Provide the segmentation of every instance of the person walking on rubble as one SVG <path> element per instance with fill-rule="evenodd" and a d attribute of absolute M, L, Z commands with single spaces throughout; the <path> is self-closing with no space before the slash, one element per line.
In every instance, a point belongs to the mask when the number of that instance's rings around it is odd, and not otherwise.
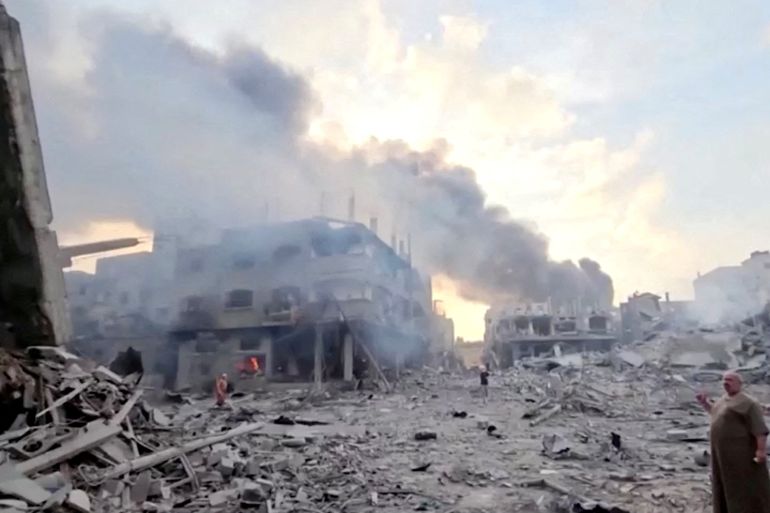
<path fill-rule="evenodd" d="M 490 373 L 485 365 L 481 365 L 479 369 L 480 369 L 480 376 L 481 394 L 483 399 L 483 403 L 487 405 L 488 397 L 488 380 Z"/>
<path fill-rule="evenodd" d="M 736 372 L 726 372 L 723 378 L 723 386 L 727 394 L 713 403 L 705 393 L 699 393 L 696 398 L 700 404 L 711 416 L 710 429 L 713 513 L 770 513 L 770 477 L 766 463 L 766 445 L 768 430 L 764 420 L 762 406 L 753 398 L 742 391 L 742 379 Z"/>
<path fill-rule="evenodd" d="M 228 383 L 228 377 L 226 373 L 223 373 L 219 376 L 218 376 L 215 382 L 215 395 L 216 405 L 220 407 L 224 405 L 227 399 Z"/>

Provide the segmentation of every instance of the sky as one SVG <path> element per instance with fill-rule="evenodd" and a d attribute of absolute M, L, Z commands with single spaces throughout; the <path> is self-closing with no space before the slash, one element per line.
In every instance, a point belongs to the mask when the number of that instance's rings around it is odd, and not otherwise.
<path fill-rule="evenodd" d="M 770 249 L 770 202 L 766 201 L 770 160 L 770 3 L 762 1 L 564 0 L 541 1 L 499 0 L 232 0 L 216 3 L 200 0 L 69 0 L 5 0 L 6 7 L 22 24 L 55 215 L 75 203 L 89 200 L 67 185 L 67 166 L 57 160 L 57 147 L 77 147 L 78 135 L 52 130 L 62 112 L 85 118 L 78 126 L 86 134 L 90 128 L 82 101 L 94 87 L 92 70 L 104 28 L 92 21 L 95 15 L 126 18 L 144 26 L 161 27 L 201 51 L 226 56 L 238 45 L 252 45 L 309 84 L 314 102 L 308 111 L 307 138 L 344 151 L 371 140 L 397 139 L 420 151 L 444 141 L 447 162 L 472 169 L 489 205 L 504 205 L 516 220 L 547 236 L 553 260 L 593 258 L 615 279 L 616 301 L 636 291 L 670 292 L 673 298 L 692 298 L 692 278 L 717 266 L 737 264 L 753 250 Z M 148 233 L 146 222 L 113 212 L 57 226 L 63 243 Z M 461 299 L 450 280 L 439 277 L 435 285 L 457 327 L 458 336 L 480 339 L 486 305 Z M 149 109 L 155 91 L 145 91 Z M 117 86 L 114 101 L 122 100 Z"/>

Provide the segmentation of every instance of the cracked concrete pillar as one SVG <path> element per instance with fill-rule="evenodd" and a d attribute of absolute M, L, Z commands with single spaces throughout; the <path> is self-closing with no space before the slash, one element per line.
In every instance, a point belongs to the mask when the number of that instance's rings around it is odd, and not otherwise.
<path fill-rule="evenodd" d="M 323 376 L 322 377 L 323 369 L 323 358 L 324 354 L 323 349 L 323 329 L 320 324 L 315 326 L 314 360 L 314 379 L 315 387 L 318 391 L 322 388 Z"/>
<path fill-rule="evenodd" d="M 348 332 L 343 339 L 343 379 L 346 381 L 353 381 L 353 360 L 354 356 L 353 345 L 353 336 Z"/>

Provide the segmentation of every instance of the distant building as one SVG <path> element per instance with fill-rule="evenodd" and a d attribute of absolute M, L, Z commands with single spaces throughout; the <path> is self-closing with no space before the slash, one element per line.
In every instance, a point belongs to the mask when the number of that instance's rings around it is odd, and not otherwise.
<path fill-rule="evenodd" d="M 735 322 L 760 312 L 770 300 L 770 251 L 756 251 L 751 253 L 750 257 L 737 266 L 731 266 L 719 267 L 696 278 L 693 283 L 695 296 L 695 306 L 699 315 L 704 321 L 713 323 L 726 322 Z"/>
<path fill-rule="evenodd" d="M 171 276 L 163 272 L 156 264 L 159 254 L 147 252 L 139 252 L 125 255 L 106 257 L 97 260 L 95 274 L 73 271 L 64 273 L 68 299 L 76 338 L 143 336 L 152 333 L 163 333 L 170 323 Z"/>
<path fill-rule="evenodd" d="M 557 344 L 565 352 L 577 352 L 589 350 L 608 350 L 616 340 L 613 329 L 611 315 L 607 312 L 591 309 L 582 310 L 575 307 L 554 309 L 549 302 L 493 305 L 485 314 L 485 342 L 497 357 L 501 366 L 506 367 L 524 356 L 536 356 L 552 352 Z"/>

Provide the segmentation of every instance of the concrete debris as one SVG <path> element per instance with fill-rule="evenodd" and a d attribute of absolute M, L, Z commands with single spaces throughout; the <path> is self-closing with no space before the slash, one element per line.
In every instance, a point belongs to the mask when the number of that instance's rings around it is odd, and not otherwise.
<path fill-rule="evenodd" d="M 710 463 L 710 456 L 709 452 L 704 450 L 704 451 L 697 453 L 694 457 L 694 462 L 699 466 L 704 467 L 708 467 Z"/>
<path fill-rule="evenodd" d="M 91 513 L 91 503 L 88 495 L 84 490 L 75 489 L 70 492 L 66 502 L 66 504 L 79 513 Z"/>
<path fill-rule="evenodd" d="M 618 356 L 621 360 L 627 364 L 637 368 L 645 364 L 646 360 L 643 356 L 633 351 L 627 350 L 619 351 Z"/>
<path fill-rule="evenodd" d="M 434 432 L 430 431 L 419 431 L 415 433 L 414 438 L 415 440 L 420 441 L 436 440 L 438 435 Z"/>
<path fill-rule="evenodd" d="M 542 443 L 544 451 L 548 456 L 553 457 L 566 456 L 570 451 L 572 446 L 565 437 L 555 433 L 544 435 Z"/>
<path fill-rule="evenodd" d="M 361 513 L 368 511 L 493 511 L 512 501 L 511 510 L 634 513 L 702 512 L 709 505 L 707 419 L 694 402 L 696 391 L 719 395 L 721 372 L 710 359 L 704 366 L 679 365 L 690 353 L 722 355 L 711 345 L 720 336 L 705 333 L 708 349 L 693 349 L 689 341 L 677 349 L 675 340 L 701 340 L 701 336 L 661 335 L 652 340 L 603 353 L 524 358 L 511 368 L 495 370 L 487 404 L 477 400 L 478 375 L 470 371 L 402 371 L 389 394 L 329 389 L 310 398 L 304 391 L 277 387 L 231 395 L 232 409 L 212 409 L 212 398 L 136 388 L 135 380 L 122 377 L 91 364 L 54 351 L 51 359 L 20 353 L 0 354 L 0 375 L 13 387 L 0 388 L 0 397 L 28 405 L 12 412 L 0 440 L 0 492 L 16 503 L 3 506 L 18 511 L 58 507 L 77 512 L 147 511 L 160 512 L 244 509 L 257 512 L 299 511 Z M 724 349 L 740 363 L 751 393 L 767 405 L 770 391 L 765 390 L 767 363 L 752 334 L 742 346 L 728 342 Z"/>
<path fill-rule="evenodd" d="M 145 502 L 149 496 L 151 475 L 149 471 L 140 473 L 131 489 L 130 494 L 130 498 L 133 503 L 141 504 Z"/>

